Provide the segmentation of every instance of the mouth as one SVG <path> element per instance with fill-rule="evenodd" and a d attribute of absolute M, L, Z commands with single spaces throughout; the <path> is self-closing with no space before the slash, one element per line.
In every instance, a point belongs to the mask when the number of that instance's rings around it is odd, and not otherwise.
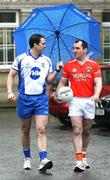
<path fill-rule="evenodd" d="M 78 56 L 78 53 L 74 53 L 75 56 Z"/>

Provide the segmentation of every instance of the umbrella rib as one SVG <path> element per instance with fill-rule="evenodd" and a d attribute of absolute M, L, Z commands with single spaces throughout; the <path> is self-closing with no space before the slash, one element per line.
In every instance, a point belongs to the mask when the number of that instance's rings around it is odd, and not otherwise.
<path fill-rule="evenodd" d="M 52 22 L 44 12 L 39 9 L 38 9 L 48 20 L 53 27 L 55 31 L 56 29 L 53 23 Z"/>
<path fill-rule="evenodd" d="M 66 13 L 68 9 L 69 8 L 71 8 L 69 7 L 73 5 L 71 4 L 70 4 L 65 11 L 65 12 L 61 20 L 58 30 L 60 29 L 62 23 Z"/>
<path fill-rule="evenodd" d="M 15 32 L 25 31 L 34 29 L 47 31 L 54 32 L 54 31 L 46 29 L 40 28 L 29 28 L 25 29 L 21 29 Z"/>
<path fill-rule="evenodd" d="M 54 40 L 51 50 L 50 54 L 50 58 L 51 58 L 52 52 L 54 48 L 55 42 L 56 37 L 55 36 Z"/>
<path fill-rule="evenodd" d="M 54 34 L 52 34 L 48 36 L 47 35 L 46 39 L 54 36 Z"/>
<path fill-rule="evenodd" d="M 103 54 L 101 52 L 90 44 L 88 42 L 88 46 L 89 45 L 94 49 L 100 54 Z M 80 39 L 74 36 L 69 35 L 62 33 L 62 34 L 73 38 Z M 60 38 L 61 38 L 61 37 L 60 36 Z M 63 40 L 62 39 L 62 41 L 63 41 Z"/>
<path fill-rule="evenodd" d="M 72 58 L 71 54 L 65 43 L 61 37 L 60 35 L 60 38 L 64 46 L 67 50 L 69 54 L 71 57 Z"/>
<path fill-rule="evenodd" d="M 86 23 L 90 24 L 91 23 L 91 24 L 96 22 L 83 22 L 81 23 L 74 24 L 63 29 L 60 30 L 63 31 L 74 26 L 76 26 L 82 24 L 88 24 Z"/>

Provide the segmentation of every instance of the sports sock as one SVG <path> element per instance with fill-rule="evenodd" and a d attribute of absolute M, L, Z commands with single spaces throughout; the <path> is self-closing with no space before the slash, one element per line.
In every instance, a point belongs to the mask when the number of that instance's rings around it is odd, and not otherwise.
<path fill-rule="evenodd" d="M 83 154 L 83 158 L 86 158 L 86 151 L 83 151 L 82 154 Z"/>
<path fill-rule="evenodd" d="M 30 148 L 24 148 L 23 151 L 25 158 L 31 158 L 30 152 Z"/>
<path fill-rule="evenodd" d="M 80 153 L 76 153 L 76 157 L 77 161 L 82 161 L 83 159 L 83 155 L 81 151 Z"/>
<path fill-rule="evenodd" d="M 39 154 L 40 161 L 41 161 L 46 158 L 47 158 L 47 151 L 40 151 Z"/>

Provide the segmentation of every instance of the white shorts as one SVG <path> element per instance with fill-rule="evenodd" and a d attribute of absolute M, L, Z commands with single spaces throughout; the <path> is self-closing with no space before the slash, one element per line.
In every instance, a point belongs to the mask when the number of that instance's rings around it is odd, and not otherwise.
<path fill-rule="evenodd" d="M 87 98 L 85 98 L 73 97 L 73 99 L 69 104 L 69 116 L 82 116 L 86 119 L 94 119 L 95 115 L 95 103 L 92 99 L 91 101 L 91 97 Z"/>

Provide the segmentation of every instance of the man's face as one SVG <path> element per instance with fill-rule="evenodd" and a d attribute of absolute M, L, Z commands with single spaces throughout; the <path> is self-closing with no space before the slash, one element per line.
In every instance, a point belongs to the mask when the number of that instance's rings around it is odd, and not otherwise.
<path fill-rule="evenodd" d="M 74 57 L 79 60 L 82 60 L 85 56 L 87 51 L 86 47 L 85 50 L 82 46 L 82 42 L 80 41 L 76 43 L 74 43 L 73 48 Z"/>
<path fill-rule="evenodd" d="M 35 43 L 34 47 L 35 47 L 38 52 L 39 50 L 39 53 L 43 53 L 42 52 L 45 48 L 46 47 L 46 43 L 45 38 L 41 38 L 40 41 L 40 43 L 38 44 Z"/>

